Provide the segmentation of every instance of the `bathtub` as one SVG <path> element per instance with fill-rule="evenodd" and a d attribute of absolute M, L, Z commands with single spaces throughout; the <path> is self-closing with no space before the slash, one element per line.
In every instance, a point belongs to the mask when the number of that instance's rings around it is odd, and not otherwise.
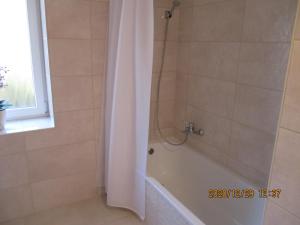
<path fill-rule="evenodd" d="M 154 149 L 154 154 L 148 156 L 147 200 L 148 225 L 155 225 L 166 224 L 168 225 L 181 224 L 198 225 L 263 225 L 263 215 L 265 204 L 265 199 L 260 198 L 257 190 L 246 180 L 233 173 L 229 170 L 213 161 L 186 145 L 175 147 L 162 143 L 153 143 L 150 147 Z M 240 198 L 236 199 L 231 198 L 227 199 L 208 198 L 208 189 L 222 189 L 251 189 L 255 190 L 255 197 L 251 199 Z"/>

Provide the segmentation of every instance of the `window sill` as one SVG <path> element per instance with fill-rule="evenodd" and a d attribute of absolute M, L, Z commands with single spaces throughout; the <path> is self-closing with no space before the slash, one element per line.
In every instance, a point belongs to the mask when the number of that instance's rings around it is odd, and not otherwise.
<path fill-rule="evenodd" d="M 29 119 L 21 120 L 7 121 L 5 125 L 5 129 L 0 131 L 0 135 L 11 134 L 17 133 L 24 132 L 39 130 L 53 128 L 55 127 L 53 118 L 49 117 L 41 117 L 39 118 Z"/>

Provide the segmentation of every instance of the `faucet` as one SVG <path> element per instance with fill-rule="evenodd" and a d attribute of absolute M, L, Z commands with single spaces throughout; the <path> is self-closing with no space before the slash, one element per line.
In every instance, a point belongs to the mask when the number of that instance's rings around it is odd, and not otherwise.
<path fill-rule="evenodd" d="M 203 129 L 199 128 L 201 129 L 196 129 L 195 126 L 194 122 L 188 121 L 190 122 L 186 122 L 184 133 L 191 134 L 195 134 L 200 136 L 204 136 L 205 133 Z"/>

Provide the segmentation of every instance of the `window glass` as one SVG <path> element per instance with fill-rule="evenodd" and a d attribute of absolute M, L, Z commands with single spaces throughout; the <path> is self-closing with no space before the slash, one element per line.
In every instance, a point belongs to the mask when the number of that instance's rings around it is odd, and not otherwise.
<path fill-rule="evenodd" d="M 12 104 L 12 108 L 22 108 L 35 107 L 37 106 L 35 93 L 32 60 L 32 56 L 30 40 L 28 17 L 27 2 L 26 0 L 0 0 L 0 30 L 1 28 L 0 37 L 0 66 L 3 70 L 7 70 L 7 73 L 1 73 L 5 75 L 5 81 L 6 87 L 0 89 L 0 100 L 7 100 Z"/>

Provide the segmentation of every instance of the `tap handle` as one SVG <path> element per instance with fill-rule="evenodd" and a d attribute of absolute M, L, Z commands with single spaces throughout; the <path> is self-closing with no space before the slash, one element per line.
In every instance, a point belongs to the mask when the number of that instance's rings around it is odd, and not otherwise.
<path fill-rule="evenodd" d="M 205 135 L 205 131 L 203 129 L 199 129 L 195 131 L 194 130 L 194 134 L 196 134 L 200 136 L 204 136 Z"/>

